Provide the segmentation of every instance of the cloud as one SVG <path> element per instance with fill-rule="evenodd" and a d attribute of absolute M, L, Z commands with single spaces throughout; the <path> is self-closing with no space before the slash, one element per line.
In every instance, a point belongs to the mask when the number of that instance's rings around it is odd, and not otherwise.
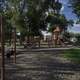
<path fill-rule="evenodd" d="M 68 29 L 70 32 L 79 33 L 80 33 L 80 24 L 76 24 L 74 23 L 73 27 Z"/>
<path fill-rule="evenodd" d="M 80 27 L 80 24 L 74 24 L 74 26 L 79 27 Z"/>
<path fill-rule="evenodd" d="M 64 10 L 64 6 L 62 6 L 61 11 L 62 13 Z"/>
<path fill-rule="evenodd" d="M 69 0 L 59 0 L 63 5 L 67 5 L 68 1 Z"/>

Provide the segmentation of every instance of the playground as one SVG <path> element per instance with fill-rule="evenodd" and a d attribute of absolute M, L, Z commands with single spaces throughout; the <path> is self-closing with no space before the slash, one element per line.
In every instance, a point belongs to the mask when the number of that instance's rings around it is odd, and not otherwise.
<path fill-rule="evenodd" d="M 80 1 L 78 0 L 1 0 L 0 3 L 0 80 L 80 80 Z"/>

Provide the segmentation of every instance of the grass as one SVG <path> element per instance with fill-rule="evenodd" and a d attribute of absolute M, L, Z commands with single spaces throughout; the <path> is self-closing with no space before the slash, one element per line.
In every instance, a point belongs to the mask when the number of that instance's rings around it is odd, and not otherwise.
<path fill-rule="evenodd" d="M 72 62 L 79 63 L 80 63 L 80 49 L 71 49 L 64 52 L 64 57 L 72 61 Z"/>

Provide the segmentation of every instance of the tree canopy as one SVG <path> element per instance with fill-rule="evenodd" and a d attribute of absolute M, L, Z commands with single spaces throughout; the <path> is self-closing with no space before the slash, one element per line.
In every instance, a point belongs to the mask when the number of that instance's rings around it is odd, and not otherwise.
<path fill-rule="evenodd" d="M 68 24 L 69 23 L 64 15 L 62 15 L 59 13 L 62 6 L 63 5 L 59 2 L 54 0 L 5 0 L 7 1 L 3 3 L 5 3 L 4 5 L 6 6 L 3 6 L 3 14 L 5 18 L 5 23 L 4 23 L 6 27 L 6 31 L 8 28 L 13 29 L 11 28 L 15 26 L 17 29 L 17 31 L 21 32 L 22 35 L 39 35 L 41 34 L 41 30 L 46 30 L 47 28 L 48 23 L 52 24 L 51 25 L 51 26 L 56 24 L 65 29 Z M 46 14 L 47 13 L 49 14 Z"/>
<path fill-rule="evenodd" d="M 80 22 L 80 0 L 70 0 L 70 3 L 74 13 L 76 14 L 79 20 L 78 22 Z"/>

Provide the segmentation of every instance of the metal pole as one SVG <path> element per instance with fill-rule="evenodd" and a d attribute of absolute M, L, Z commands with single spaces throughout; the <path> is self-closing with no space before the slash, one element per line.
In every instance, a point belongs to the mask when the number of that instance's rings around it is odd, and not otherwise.
<path fill-rule="evenodd" d="M 4 51 L 4 31 L 2 23 L 3 24 L 2 20 L 3 21 L 2 15 L 1 17 L 0 15 L 1 22 L 1 26 L 0 24 L 1 32 L 0 30 L 1 34 L 1 80 L 5 80 L 5 64 Z"/>
<path fill-rule="evenodd" d="M 14 37 L 13 42 L 14 56 L 14 63 L 16 63 L 16 28 L 14 26 L 13 30 L 14 28 L 13 35 L 13 39 Z"/>

